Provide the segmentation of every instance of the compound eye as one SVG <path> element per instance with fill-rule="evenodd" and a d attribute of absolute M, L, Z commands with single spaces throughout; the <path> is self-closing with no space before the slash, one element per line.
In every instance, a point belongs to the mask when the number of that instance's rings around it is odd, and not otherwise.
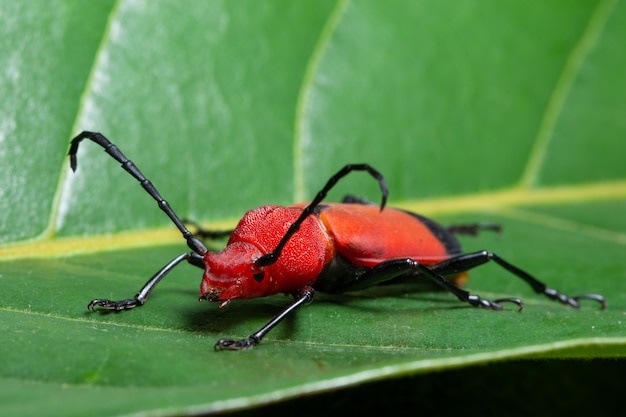
<path fill-rule="evenodd" d="M 266 272 L 262 271 L 261 272 L 253 274 L 253 277 L 256 282 L 260 283 L 264 278 L 265 273 Z"/>

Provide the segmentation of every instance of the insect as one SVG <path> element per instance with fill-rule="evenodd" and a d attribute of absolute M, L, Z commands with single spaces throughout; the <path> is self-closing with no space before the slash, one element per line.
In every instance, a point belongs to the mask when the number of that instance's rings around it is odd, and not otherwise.
<path fill-rule="evenodd" d="M 200 230 L 195 235 L 161 196 L 155 187 L 119 149 L 100 133 L 84 131 L 72 139 L 69 154 L 72 171 L 77 169 L 77 153 L 80 142 L 86 138 L 99 145 L 139 182 L 181 232 L 191 250 L 174 258 L 151 277 L 133 298 L 119 300 L 95 299 L 88 304 L 88 309 L 127 310 L 144 304 L 155 287 L 174 267 L 185 261 L 204 270 L 199 299 L 219 303 L 220 309 L 235 299 L 248 299 L 282 293 L 293 295 L 293 302 L 247 338 L 236 340 L 223 338 L 217 341 L 214 348 L 238 350 L 255 346 L 280 322 L 313 299 L 316 290 L 334 293 L 361 289 L 403 277 L 418 275 L 428 279 L 472 306 L 501 311 L 503 302 L 514 303 L 521 311 L 523 304 L 519 298 L 486 299 L 471 293 L 454 284 L 470 269 L 492 261 L 530 285 L 534 291 L 577 309 L 581 299 L 596 300 L 604 309 L 607 303 L 602 295 L 587 294 L 571 297 L 551 288 L 528 273 L 487 250 L 464 254 L 455 234 L 475 234 L 482 229 L 498 229 L 494 226 L 476 224 L 445 227 L 421 215 L 393 208 L 385 208 L 388 195 L 388 189 L 382 174 L 368 164 L 348 164 L 332 176 L 311 202 L 285 207 L 273 205 L 262 206 L 246 213 L 232 232 L 225 248 L 217 252 L 210 252 L 201 239 L 215 237 L 222 233 Z M 322 201 L 339 180 L 353 171 L 365 171 L 378 182 L 382 195 L 381 204 L 377 205 L 356 197 L 346 197 L 342 203 L 327 203 Z"/>

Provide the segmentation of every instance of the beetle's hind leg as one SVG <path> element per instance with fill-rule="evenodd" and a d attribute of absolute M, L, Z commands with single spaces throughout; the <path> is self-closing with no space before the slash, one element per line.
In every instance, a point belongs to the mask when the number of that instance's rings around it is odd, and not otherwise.
<path fill-rule="evenodd" d="M 472 253 L 459 255 L 441 262 L 430 267 L 432 270 L 445 275 L 450 274 L 454 274 L 463 272 L 488 262 L 493 261 L 505 269 L 528 283 L 536 293 L 543 294 L 549 298 L 571 306 L 575 308 L 580 308 L 579 300 L 584 299 L 596 300 L 600 303 L 602 308 L 606 308 L 606 301 L 603 296 L 596 294 L 586 294 L 570 297 L 554 289 L 550 288 L 545 284 L 523 270 L 511 264 L 492 252 L 484 250 Z"/>

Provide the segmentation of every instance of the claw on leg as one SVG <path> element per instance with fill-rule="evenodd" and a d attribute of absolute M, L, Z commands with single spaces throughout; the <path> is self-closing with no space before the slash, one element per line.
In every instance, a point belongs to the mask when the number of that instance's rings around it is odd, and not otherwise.
<path fill-rule="evenodd" d="M 239 340 L 227 339 L 222 339 L 218 340 L 214 346 L 214 350 L 240 350 L 250 348 L 259 343 L 260 341 L 259 339 L 251 336 L 247 338 Z"/>
<path fill-rule="evenodd" d="M 549 288 L 544 289 L 544 293 L 549 299 L 557 300 L 563 304 L 568 305 L 574 308 L 580 308 L 579 300 L 583 299 L 587 299 L 596 301 L 601 304 L 601 309 L 605 309 L 607 305 L 606 300 L 602 295 L 596 294 L 584 294 L 572 297 L 566 295 L 561 293 L 556 290 Z"/>
<path fill-rule="evenodd" d="M 135 307 L 143 304 L 135 298 L 133 299 L 127 299 L 123 300 L 115 301 L 104 299 L 95 299 L 90 302 L 87 307 L 89 310 L 94 311 L 96 306 L 106 310 L 118 311 L 131 309 Z"/>
<path fill-rule="evenodd" d="M 601 305 L 601 309 L 603 310 L 607 308 L 607 304 L 606 300 L 602 295 L 596 294 L 584 294 L 572 297 L 572 299 L 578 302 L 582 299 L 594 300 L 595 301 L 599 302 Z"/>
<path fill-rule="evenodd" d="M 504 309 L 501 304 L 503 302 L 510 302 L 516 304 L 518 307 L 518 311 L 521 311 L 523 308 L 523 303 L 520 299 L 516 298 L 503 298 L 491 301 L 480 297 L 475 295 L 470 295 L 467 300 L 471 305 L 475 307 L 479 307 L 491 310 L 495 310 L 499 311 Z"/>

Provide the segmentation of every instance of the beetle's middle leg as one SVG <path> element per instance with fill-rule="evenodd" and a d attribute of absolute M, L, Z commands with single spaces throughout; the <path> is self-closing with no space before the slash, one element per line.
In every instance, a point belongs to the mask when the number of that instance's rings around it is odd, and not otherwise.
<path fill-rule="evenodd" d="M 426 277 L 439 286 L 455 295 L 461 301 L 466 302 L 475 307 L 480 307 L 495 310 L 502 310 L 501 302 L 511 302 L 517 305 L 521 310 L 523 303 L 518 298 L 506 298 L 494 300 L 488 300 L 473 294 L 459 287 L 430 266 L 427 266 L 419 262 L 409 258 L 401 258 L 384 261 L 370 268 L 359 274 L 352 280 L 333 290 L 339 292 L 349 291 L 362 289 L 389 281 L 411 273 Z"/>

